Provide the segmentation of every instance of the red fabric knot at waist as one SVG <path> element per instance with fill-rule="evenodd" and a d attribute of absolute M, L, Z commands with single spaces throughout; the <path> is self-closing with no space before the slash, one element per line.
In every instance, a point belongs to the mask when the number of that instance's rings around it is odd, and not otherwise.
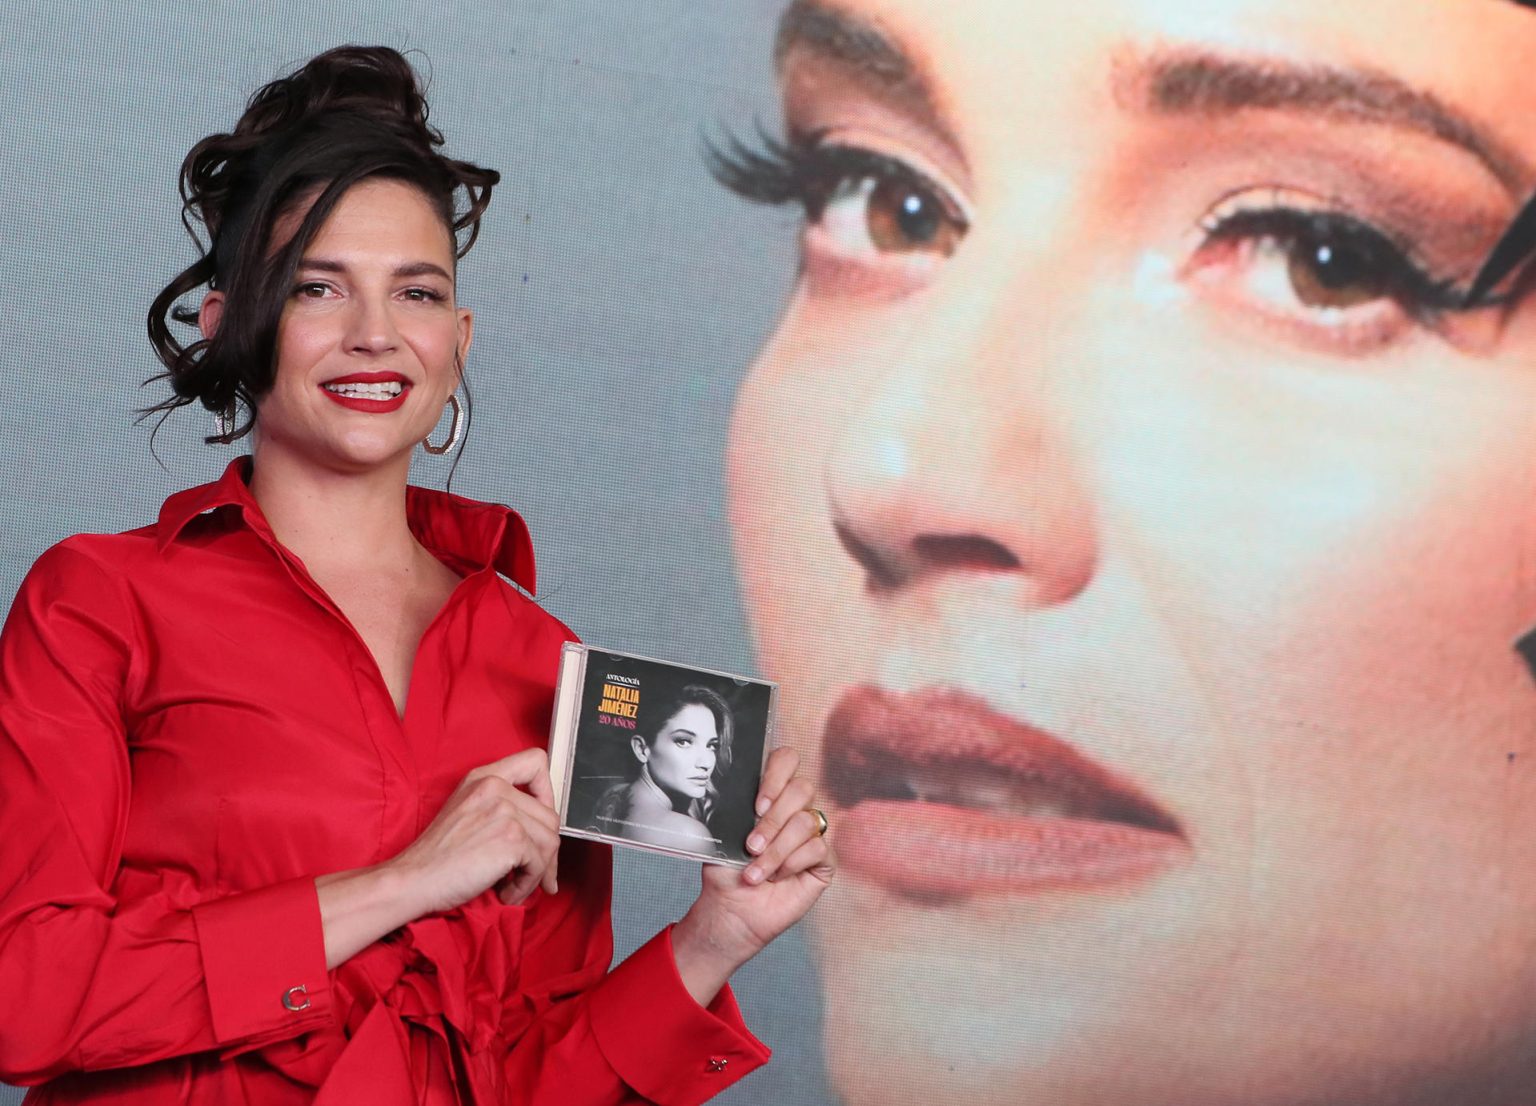
<path fill-rule="evenodd" d="M 287 1042 L 261 1050 L 264 1060 L 298 1082 L 317 1087 L 316 1106 L 362 1102 L 407 1106 L 429 1101 L 494 1102 L 501 1100 L 505 1080 L 502 1065 L 508 1041 L 517 1040 L 535 1015 L 531 1004 L 517 989 L 523 912 L 505 907 L 484 908 L 477 901 L 450 913 L 417 920 L 350 959 L 332 974 L 332 999 L 336 1013 L 335 1033 L 310 1035 L 324 1041 Z"/>

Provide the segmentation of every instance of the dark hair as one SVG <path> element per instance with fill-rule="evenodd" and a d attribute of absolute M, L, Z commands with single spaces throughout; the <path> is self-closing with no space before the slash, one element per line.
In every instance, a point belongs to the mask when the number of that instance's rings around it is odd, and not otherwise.
<path fill-rule="evenodd" d="M 195 401 L 213 412 L 233 414 L 241 404 L 248 413 L 244 423 L 205 438 L 210 442 L 231 442 L 251 432 L 256 402 L 274 384 L 276 330 L 300 257 L 341 196 L 355 184 L 370 177 L 398 180 L 418 188 L 434 206 L 455 243 L 455 258 L 462 257 L 473 244 L 499 173 L 442 154 L 443 135 L 428 123 L 428 107 L 418 75 L 400 52 L 384 47 L 341 46 L 316 56 L 292 74 L 265 85 L 253 95 L 233 132 L 210 135 L 194 145 L 181 166 L 182 221 L 202 255 L 160 291 L 148 311 L 149 339 L 175 394 L 143 411 L 167 413 Z M 176 301 L 204 284 L 225 294 L 225 304 L 216 335 L 183 345 L 172 334 L 169 323 L 196 324 L 197 311 Z M 270 250 L 274 225 L 313 198 L 294 235 L 277 251 Z M 193 222 L 203 225 L 209 243 L 205 249 Z"/>
<path fill-rule="evenodd" d="M 649 746 L 653 746 L 663 726 L 683 708 L 694 705 L 704 706 L 713 714 L 720 743 L 712 780 L 727 775 L 731 766 L 734 725 L 732 711 L 723 697 L 711 688 L 702 685 L 692 684 L 683 687 L 673 695 L 659 697 L 642 695 L 637 713 L 635 733 Z"/>

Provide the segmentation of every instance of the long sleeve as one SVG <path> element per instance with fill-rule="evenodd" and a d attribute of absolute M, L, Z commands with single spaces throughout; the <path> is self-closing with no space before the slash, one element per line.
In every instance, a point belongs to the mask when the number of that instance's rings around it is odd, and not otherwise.
<path fill-rule="evenodd" d="M 506 1065 L 516 1101 L 549 1106 L 601 1106 L 648 1103 L 664 1106 L 696 1106 L 769 1060 L 770 1051 L 747 1030 L 728 987 L 705 1009 L 688 994 L 677 972 L 668 930 L 662 932 L 609 973 L 612 945 L 608 917 L 611 862 L 607 847 L 568 841 L 561 858 L 561 895 L 538 902 L 524 935 L 522 990 L 529 1010 L 540 1016 L 515 1042 Z"/>
<path fill-rule="evenodd" d="M 354 1102 L 529 1102 L 557 1106 L 694 1106 L 763 1062 L 768 1052 L 748 1034 L 728 992 L 704 1009 L 685 993 L 665 933 L 611 974 L 609 851 L 573 841 L 562 850 L 561 893 L 505 908 L 492 893 L 404 925 L 327 974 L 315 875 L 378 864 L 410 844 L 468 770 L 545 741 L 564 626 L 496 574 L 498 566 L 532 589 L 531 547 L 521 521 L 509 510 L 420 492 L 407 499 L 414 534 L 464 577 L 418 645 L 407 711 L 401 715 L 364 640 L 267 528 L 245 482 L 250 466 L 236 461 L 218 482 L 171 496 L 155 525 L 119 535 L 78 535 L 43 555 L 22 585 L 0 639 L 0 1080 L 40 1084 L 49 1103 L 115 1100 L 187 1106 L 341 1106 Z"/>
<path fill-rule="evenodd" d="M 0 970 L 0 1080 L 37 1083 L 66 1071 L 136 1065 L 179 1054 L 297 1036 L 330 1019 L 318 905 L 312 880 L 294 880 L 205 902 L 144 879 L 124 879 L 120 867 L 133 790 L 125 702 L 145 663 L 134 608 L 119 580 L 68 541 L 40 558 L 14 600 L 0 643 Z"/>

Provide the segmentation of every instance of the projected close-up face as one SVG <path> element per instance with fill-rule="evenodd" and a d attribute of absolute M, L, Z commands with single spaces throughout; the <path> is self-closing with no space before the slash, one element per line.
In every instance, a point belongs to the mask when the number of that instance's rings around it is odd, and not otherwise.
<path fill-rule="evenodd" d="M 710 781 L 716 765 L 720 742 L 716 720 L 709 707 L 694 702 L 684 706 L 663 723 L 651 739 L 634 738 L 636 754 L 647 767 L 652 779 L 676 802 L 703 798 L 708 792 Z"/>
<path fill-rule="evenodd" d="M 1536 1079 L 1536 684 L 1512 645 L 1536 620 L 1536 307 L 1517 280 L 1476 309 L 1463 306 L 1473 277 L 1536 183 L 1536 12 L 1501 0 L 1024 4 L 1011 0 L 849 0 L 790 8 L 779 43 L 786 139 L 737 150 L 720 175 L 749 198 L 803 206 L 802 266 L 794 298 L 738 397 L 728 463 L 736 550 L 761 667 L 782 685 L 783 733 L 810 757 L 845 868 L 817 919 L 831 1081 L 849 1103 L 1360 1103 L 1513 1105 Z"/>

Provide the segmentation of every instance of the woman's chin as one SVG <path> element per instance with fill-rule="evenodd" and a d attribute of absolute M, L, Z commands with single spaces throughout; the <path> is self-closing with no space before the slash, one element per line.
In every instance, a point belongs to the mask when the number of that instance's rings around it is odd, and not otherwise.
<path fill-rule="evenodd" d="M 930 903 L 892 894 L 879 883 L 844 875 L 811 918 L 821 974 L 829 1073 L 848 1106 L 956 1101 L 978 1106 L 1039 1102 L 1060 1106 L 1291 1106 L 1303 1102 L 1345 1102 L 1377 1106 L 1505 1106 L 1513 1099 L 1485 1090 L 1528 1085 L 1536 1048 L 1500 1037 L 1531 1020 L 1517 993 L 1502 993 L 1486 970 L 1480 989 L 1486 1009 L 1468 1011 L 1429 958 L 1405 956 L 1381 938 L 1318 944 L 1280 915 L 1271 933 L 1251 925 L 1250 891 L 1194 864 L 1133 890 L 992 895 Z"/>

